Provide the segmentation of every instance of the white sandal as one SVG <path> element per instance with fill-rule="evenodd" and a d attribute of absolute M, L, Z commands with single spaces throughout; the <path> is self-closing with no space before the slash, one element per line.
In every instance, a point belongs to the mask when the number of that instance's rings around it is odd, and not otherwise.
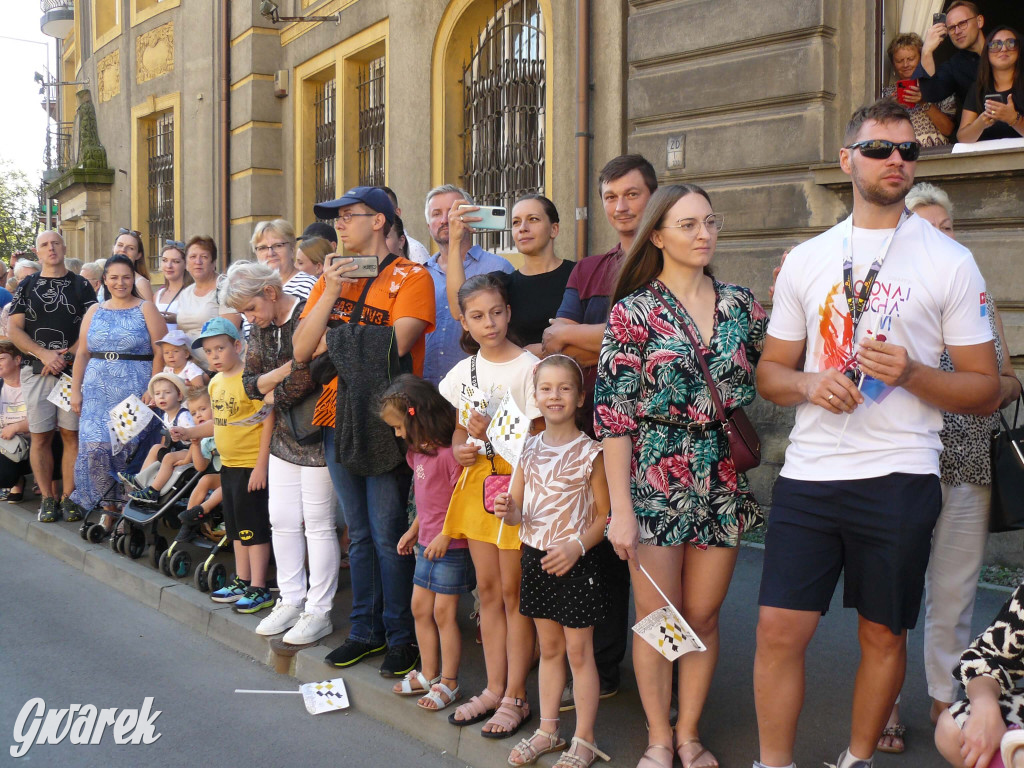
<path fill-rule="evenodd" d="M 392 692 L 401 696 L 422 696 L 429 693 L 433 685 L 438 684 L 441 679 L 440 675 L 430 681 L 423 675 L 421 671 L 415 669 L 406 675 L 400 683 L 399 689 L 392 689 Z M 414 681 L 419 683 L 421 688 L 413 689 L 412 684 Z"/>
<path fill-rule="evenodd" d="M 460 693 L 460 686 L 456 685 L 453 690 L 442 683 L 437 682 L 431 686 L 430 690 L 417 701 L 417 705 L 425 710 L 434 712 L 441 711 L 461 698 Z M 432 702 L 436 706 L 432 707 L 424 706 L 423 701 L 425 700 Z"/>
<path fill-rule="evenodd" d="M 595 745 L 583 739 L 577 737 L 573 737 L 570 748 L 563 753 L 553 768 L 589 768 L 599 757 L 607 762 L 611 760 L 610 756 L 603 752 Z M 578 745 L 590 751 L 591 755 L 589 760 L 579 756 L 576 751 Z"/>
<path fill-rule="evenodd" d="M 518 762 L 513 761 L 511 751 L 507 761 L 508 765 L 514 768 L 519 768 L 519 766 L 532 765 L 543 755 L 561 750 L 566 747 L 566 743 L 560 736 L 558 732 L 548 732 L 538 728 L 530 737 L 521 739 L 519 743 L 513 748 L 512 752 L 517 752 L 522 759 Z M 547 744 L 538 748 L 534 743 L 534 739 L 547 739 Z M 558 723 L 558 719 L 552 719 L 553 722 Z"/>

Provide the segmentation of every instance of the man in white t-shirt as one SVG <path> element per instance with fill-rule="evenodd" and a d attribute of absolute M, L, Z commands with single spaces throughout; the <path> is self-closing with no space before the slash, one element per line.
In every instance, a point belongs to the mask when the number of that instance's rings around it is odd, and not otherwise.
<path fill-rule="evenodd" d="M 858 610 L 861 659 L 855 683 L 850 743 L 837 768 L 869 768 L 875 747 L 905 676 L 906 630 L 914 626 L 919 611 L 932 530 L 941 506 L 939 471 L 941 411 L 989 414 L 999 405 L 999 385 L 994 345 L 985 312 L 985 285 L 969 251 L 905 209 L 904 199 L 912 184 L 919 149 L 908 113 L 892 101 L 881 101 L 857 111 L 849 123 L 840 157 L 841 168 L 853 178 L 853 217 L 791 251 L 779 276 L 768 336 L 757 371 L 759 394 L 779 406 L 797 406 L 796 421 L 773 498 L 764 558 L 754 677 L 761 756 L 756 768 L 792 768 L 796 729 L 804 694 L 804 654 L 844 568 L 844 605 Z M 956 373 L 938 370 L 942 349 L 949 349 Z"/>

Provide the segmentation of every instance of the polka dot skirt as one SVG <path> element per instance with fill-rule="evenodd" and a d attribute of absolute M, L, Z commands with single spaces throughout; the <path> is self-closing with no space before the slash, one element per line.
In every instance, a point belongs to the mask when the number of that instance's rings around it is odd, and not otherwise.
<path fill-rule="evenodd" d="M 607 598 L 601 585 L 598 559 L 594 551 L 588 551 L 564 576 L 554 576 L 542 570 L 540 563 L 546 552 L 524 545 L 522 549 L 522 574 L 520 604 L 520 612 L 527 617 L 552 620 L 565 627 L 580 628 L 592 626 L 605 617 L 607 605 Z"/>

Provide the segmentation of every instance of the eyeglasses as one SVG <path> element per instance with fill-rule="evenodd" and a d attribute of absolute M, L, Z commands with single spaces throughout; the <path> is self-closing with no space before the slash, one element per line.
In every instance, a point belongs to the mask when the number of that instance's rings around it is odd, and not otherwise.
<path fill-rule="evenodd" d="M 987 44 L 987 49 L 991 52 L 997 52 L 1002 50 L 1013 51 L 1018 50 L 1019 46 L 1019 40 L 1015 38 L 1005 39 L 993 40 Z"/>
<path fill-rule="evenodd" d="M 183 252 L 185 251 L 185 242 L 181 241 L 166 239 L 164 242 L 165 247 L 173 247 Z"/>
<path fill-rule="evenodd" d="M 257 256 L 266 256 L 271 251 L 279 254 L 285 252 L 292 244 L 288 242 L 271 243 L 269 246 L 265 245 L 255 246 L 254 251 Z"/>
<path fill-rule="evenodd" d="M 973 16 L 955 24 L 946 26 L 947 31 L 949 34 L 958 33 L 965 31 L 969 22 L 977 18 L 977 16 Z"/>
<path fill-rule="evenodd" d="M 885 140 L 864 140 L 845 147 L 850 150 L 859 149 L 862 155 L 868 158 L 881 160 L 889 158 L 894 150 L 898 150 L 902 159 L 907 162 L 916 161 L 920 155 L 920 144 L 915 141 L 896 143 Z"/>
<path fill-rule="evenodd" d="M 377 213 L 364 213 L 346 212 L 346 213 L 337 215 L 334 219 L 335 223 L 339 222 L 339 221 L 347 225 L 350 223 L 353 217 L 372 217 L 378 215 Z"/>
<path fill-rule="evenodd" d="M 671 224 L 662 225 L 661 229 L 672 228 L 680 229 L 684 235 L 695 236 L 699 233 L 702 224 L 705 226 L 710 234 L 714 235 L 721 231 L 724 225 L 724 214 L 711 214 L 702 220 L 694 218 L 687 218 L 678 220 L 675 224 Z"/>
<path fill-rule="evenodd" d="M 141 240 L 142 235 L 140 231 L 135 230 L 131 230 L 123 227 L 119 229 L 119 235 L 129 234 Z"/>

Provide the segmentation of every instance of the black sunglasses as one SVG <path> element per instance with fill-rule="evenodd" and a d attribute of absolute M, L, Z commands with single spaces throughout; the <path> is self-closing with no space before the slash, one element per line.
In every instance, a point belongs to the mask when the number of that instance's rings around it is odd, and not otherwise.
<path fill-rule="evenodd" d="M 894 150 L 898 151 L 902 159 L 907 162 L 913 162 L 919 158 L 921 146 L 918 142 L 912 141 L 897 143 L 885 140 L 864 140 L 845 147 L 850 150 L 859 149 L 863 156 L 873 159 L 888 159 Z"/>

